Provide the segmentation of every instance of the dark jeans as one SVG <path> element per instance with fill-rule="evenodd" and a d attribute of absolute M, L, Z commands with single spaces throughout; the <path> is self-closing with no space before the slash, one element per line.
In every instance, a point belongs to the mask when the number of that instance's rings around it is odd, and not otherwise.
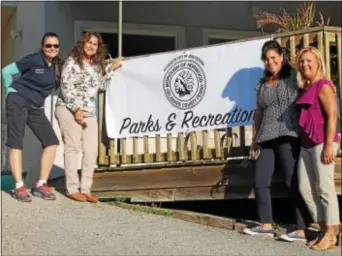
<path fill-rule="evenodd" d="M 295 209 L 296 219 L 296 229 L 303 229 L 310 223 L 308 211 L 299 191 L 297 172 L 297 167 L 300 150 L 300 140 L 295 138 L 287 137 L 282 137 L 261 143 L 260 144 L 261 149 L 259 157 L 255 162 L 254 185 L 256 199 L 260 221 L 263 223 L 273 223 L 272 206 L 272 201 L 270 191 L 272 177 L 276 167 L 277 166 L 283 175 L 284 181 L 289 191 Z"/>
<path fill-rule="evenodd" d="M 37 108 L 29 105 L 25 99 L 17 93 L 11 92 L 6 98 L 6 106 L 7 126 L 8 136 L 6 144 L 12 148 L 19 149 L 23 149 L 23 141 L 25 133 L 25 128 L 27 124 L 35 135 L 40 141 L 44 147 L 55 145 L 59 145 L 59 141 L 49 121 L 46 116 L 43 108 Z"/>

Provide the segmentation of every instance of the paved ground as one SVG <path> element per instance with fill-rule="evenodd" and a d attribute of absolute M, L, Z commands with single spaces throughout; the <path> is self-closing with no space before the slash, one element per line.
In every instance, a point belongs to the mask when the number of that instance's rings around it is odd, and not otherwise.
<path fill-rule="evenodd" d="M 2 255 L 33 255 L 37 256 L 44 255 L 93 255 L 161 255 L 165 256 L 170 255 L 302 255 L 341 255 L 340 248 L 324 253 L 314 252 L 303 245 L 285 243 L 263 238 L 257 238 L 239 234 L 235 232 L 222 229 L 217 229 L 186 222 L 168 217 L 136 212 L 101 203 L 96 205 L 74 202 L 59 194 L 55 202 L 44 201 L 36 197 L 32 203 L 26 204 L 15 201 L 6 193 L 2 192 Z"/>

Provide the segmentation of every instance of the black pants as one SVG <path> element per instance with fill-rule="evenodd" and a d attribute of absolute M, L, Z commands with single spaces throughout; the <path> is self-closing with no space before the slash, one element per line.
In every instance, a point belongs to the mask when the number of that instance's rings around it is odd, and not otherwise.
<path fill-rule="evenodd" d="M 273 223 L 272 204 L 270 190 L 273 174 L 276 168 L 276 165 L 283 175 L 284 181 L 289 191 L 295 209 L 296 219 L 296 229 L 304 229 L 310 222 L 308 211 L 299 191 L 297 173 L 297 166 L 300 150 L 300 140 L 295 138 L 287 137 L 281 137 L 276 139 L 264 142 L 260 144 L 261 150 L 259 157 L 255 163 L 254 184 L 255 193 L 259 217 L 262 223 Z"/>
<path fill-rule="evenodd" d="M 55 145 L 59 145 L 59 141 L 51 125 L 44 112 L 44 108 L 38 108 L 34 107 L 27 103 L 25 99 L 17 93 L 11 92 L 6 98 L 6 105 L 7 127 L 8 136 L 6 144 L 12 148 L 19 149 L 23 149 L 23 141 L 25 133 L 25 128 L 27 124 L 35 135 L 40 141 L 44 147 Z"/>

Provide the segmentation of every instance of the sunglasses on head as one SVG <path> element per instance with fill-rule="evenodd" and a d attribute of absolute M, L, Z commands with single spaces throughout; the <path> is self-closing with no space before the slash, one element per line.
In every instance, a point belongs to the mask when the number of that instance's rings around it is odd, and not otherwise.
<path fill-rule="evenodd" d="M 53 48 L 51 47 L 58 49 L 59 48 L 59 44 L 45 44 L 45 48 Z"/>

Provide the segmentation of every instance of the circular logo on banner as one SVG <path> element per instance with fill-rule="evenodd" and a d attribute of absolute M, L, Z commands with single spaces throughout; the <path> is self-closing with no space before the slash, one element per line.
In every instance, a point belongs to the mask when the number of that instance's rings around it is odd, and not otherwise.
<path fill-rule="evenodd" d="M 164 70 L 165 73 L 163 81 L 163 86 L 165 94 L 169 102 L 175 107 L 181 110 L 191 109 L 200 103 L 204 96 L 206 89 L 206 78 L 203 70 L 204 62 L 196 56 L 188 54 L 184 54 L 179 56 L 168 63 Z"/>

